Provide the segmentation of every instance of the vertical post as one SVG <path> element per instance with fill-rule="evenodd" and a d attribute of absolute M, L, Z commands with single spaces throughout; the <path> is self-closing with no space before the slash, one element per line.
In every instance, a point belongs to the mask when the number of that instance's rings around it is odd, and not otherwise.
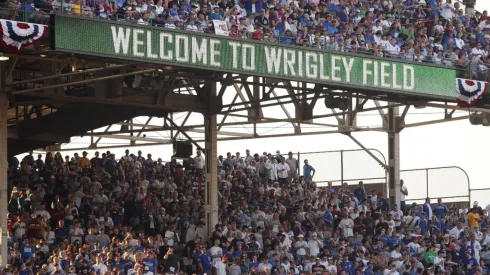
<path fill-rule="evenodd" d="M 399 128 L 398 126 L 400 117 L 398 107 L 389 107 L 388 110 L 388 176 L 388 180 L 389 196 L 391 204 L 396 203 L 399 207 L 401 198 L 400 173 L 400 149 Z"/>
<path fill-rule="evenodd" d="M 218 203 L 219 205 L 218 196 L 217 153 L 217 118 L 216 114 L 204 113 L 205 135 L 205 152 L 206 174 L 206 204 L 207 208 L 206 215 L 206 223 L 208 238 L 214 230 L 215 225 L 219 223 Z M 211 84 L 211 90 L 209 94 L 209 97 L 216 95 L 216 83 Z"/>
<path fill-rule="evenodd" d="M 8 99 L 7 92 L 5 88 L 5 84 L 7 80 L 4 76 L 7 76 L 4 69 L 6 64 L 1 64 L 0 67 L 0 135 L 0 232 L 1 236 L 0 241 L 0 267 L 4 268 L 7 263 L 7 256 L 8 252 L 7 245 L 8 234 L 7 223 L 7 211 L 8 205 L 7 194 L 8 190 L 7 185 L 7 172 L 8 168 L 7 161 L 7 142 L 8 136 L 7 121 Z"/>
<path fill-rule="evenodd" d="M 300 160 L 301 155 L 299 151 L 298 150 L 297 159 L 297 171 L 294 171 L 298 173 L 298 177 L 301 176 L 301 167 L 300 169 L 301 158 Z"/>
<path fill-rule="evenodd" d="M 343 154 L 343 150 L 340 150 L 340 154 L 341 170 L 341 185 L 344 181 L 344 169 Z"/>
<path fill-rule="evenodd" d="M 425 168 L 426 176 L 426 197 L 430 197 L 429 194 L 429 176 L 428 171 L 430 170 L 426 169 Z"/>

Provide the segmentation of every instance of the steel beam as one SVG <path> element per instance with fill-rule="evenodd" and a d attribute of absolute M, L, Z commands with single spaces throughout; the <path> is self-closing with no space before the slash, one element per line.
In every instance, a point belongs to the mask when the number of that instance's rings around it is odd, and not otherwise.
<path fill-rule="evenodd" d="M 353 137 L 353 135 L 349 133 L 345 134 L 350 138 L 360 147 L 376 161 L 382 167 L 386 170 L 388 169 L 388 167 L 385 162 L 380 159 L 375 155 L 369 149 L 363 145 L 360 141 Z"/>
<path fill-rule="evenodd" d="M 149 73 L 153 72 L 157 69 L 145 69 L 147 70 L 142 70 L 138 71 L 125 73 L 116 75 L 108 76 L 97 78 L 79 81 L 65 83 L 53 85 L 46 87 L 42 87 L 24 90 L 16 91 L 12 91 L 12 95 L 28 94 L 33 92 L 37 92 L 45 90 L 65 87 L 67 86 L 82 85 L 94 83 L 99 81 L 103 81 L 113 79 L 140 74 Z M 41 92 L 36 96 L 40 96 L 42 97 L 44 96 Z"/>
<path fill-rule="evenodd" d="M 447 122 L 463 120 L 469 119 L 470 116 L 469 115 L 465 115 L 463 116 L 456 117 L 452 117 L 436 120 L 426 121 L 422 122 L 407 124 L 404 125 L 404 128 L 415 127 L 430 125 L 438 124 Z"/>
<path fill-rule="evenodd" d="M 9 71 L 5 64 L 0 64 L 0 137 L 0 209 L 0 265 L 3 269 L 8 263 L 8 226 L 7 220 L 8 198 L 8 185 L 7 176 L 8 169 L 7 165 L 8 161 L 7 158 L 8 154 L 7 150 L 8 134 L 8 121 L 7 117 L 8 105 L 7 85 L 11 82 L 11 74 L 8 73 Z"/>
<path fill-rule="evenodd" d="M 206 224 L 208 236 L 210 236 L 214 230 L 215 225 L 219 223 L 219 216 L 218 183 L 218 170 L 216 158 L 218 154 L 217 151 L 217 114 L 209 113 L 204 114 L 205 134 L 205 157 L 206 189 L 205 199 L 206 205 Z M 216 82 L 210 86 L 210 95 L 211 95 L 216 96 Z M 211 96 L 208 96 L 208 104 L 211 104 Z"/>
<path fill-rule="evenodd" d="M 200 150 L 203 151 L 204 149 L 192 138 L 180 127 L 168 116 L 164 118 L 174 127 L 179 131 L 195 146 Z"/>
<path fill-rule="evenodd" d="M 15 86 L 23 84 L 28 84 L 33 83 L 39 81 L 51 80 L 52 79 L 66 77 L 77 76 L 77 75 L 90 73 L 97 72 L 105 70 L 117 69 L 122 68 L 128 66 L 126 65 L 115 65 L 108 67 L 100 68 L 86 69 L 88 70 L 79 71 L 63 74 L 54 75 L 43 77 L 32 79 L 25 80 L 21 81 L 17 81 L 10 84 L 10 86 Z"/>
<path fill-rule="evenodd" d="M 388 183 L 389 193 L 390 202 L 396 204 L 400 207 L 401 196 L 400 173 L 400 128 L 398 124 L 400 123 L 400 119 L 398 107 L 390 107 L 388 110 L 388 132 L 387 130 L 388 138 Z"/>

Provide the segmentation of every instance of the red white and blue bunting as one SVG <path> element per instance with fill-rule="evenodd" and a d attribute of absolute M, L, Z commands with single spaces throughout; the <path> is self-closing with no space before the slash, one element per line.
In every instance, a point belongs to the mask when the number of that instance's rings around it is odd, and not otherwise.
<path fill-rule="evenodd" d="M 41 39 L 47 34 L 48 30 L 47 25 L 35 24 L 22 22 L 7 20 L 0 20 L 1 27 L 0 29 L 2 37 L 0 42 L 5 49 L 13 52 L 17 52 L 21 50 L 26 47 L 35 43 Z"/>
<path fill-rule="evenodd" d="M 458 106 L 463 107 L 470 107 L 474 105 L 482 96 L 488 87 L 488 82 L 457 78 L 456 81 L 456 90 L 459 95 L 457 99 Z"/>

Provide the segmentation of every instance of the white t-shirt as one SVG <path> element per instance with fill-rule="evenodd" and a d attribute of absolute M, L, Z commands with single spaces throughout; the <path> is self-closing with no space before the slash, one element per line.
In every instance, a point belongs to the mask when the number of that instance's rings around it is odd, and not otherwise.
<path fill-rule="evenodd" d="M 400 197 L 400 201 L 405 201 L 405 194 L 401 193 Z M 404 184 L 402 187 L 401 185 L 401 190 L 405 192 L 407 191 L 407 188 Z"/>
<path fill-rule="evenodd" d="M 221 257 L 223 254 L 222 248 L 214 246 L 212 247 L 211 247 L 209 251 L 210 251 L 210 252 L 213 257 L 217 255 Z M 213 263 L 220 262 L 221 262 L 221 258 L 213 258 Z"/>
<path fill-rule="evenodd" d="M 394 249 L 391 253 L 390 257 L 396 259 L 400 259 L 402 257 L 401 253 L 400 253 L 395 250 Z M 392 262 L 398 266 L 399 260 L 395 260 L 395 261 Z"/>
<path fill-rule="evenodd" d="M 318 241 L 316 240 L 311 240 L 308 242 L 309 252 L 310 256 L 314 256 L 316 257 L 320 251 L 320 247 Z"/>
<path fill-rule="evenodd" d="M 196 169 L 203 169 L 204 165 L 204 158 L 201 156 L 198 156 L 194 157 L 194 164 Z"/>
<path fill-rule="evenodd" d="M 217 270 L 217 274 L 220 275 L 224 275 L 228 274 L 226 272 L 226 266 L 223 262 L 219 261 L 215 263 L 215 266 Z"/>
<path fill-rule="evenodd" d="M 306 249 L 304 248 L 308 248 L 308 246 L 307 242 L 303 240 L 304 241 L 297 241 L 296 244 L 295 243 L 297 249 L 296 254 L 300 256 L 305 256 L 306 254 Z"/>
<path fill-rule="evenodd" d="M 348 218 L 344 219 L 339 223 L 339 228 L 342 228 L 344 236 L 345 237 L 353 237 L 353 231 L 354 223 L 352 219 Z"/>
<path fill-rule="evenodd" d="M 106 265 L 102 263 L 98 264 L 96 264 L 92 266 L 95 270 L 100 272 L 100 274 L 103 274 L 108 271 L 108 269 Z"/>
<path fill-rule="evenodd" d="M 403 212 L 400 210 L 396 211 L 391 211 L 390 213 L 392 216 L 393 220 L 401 220 L 399 221 L 395 221 L 395 226 L 399 226 L 401 225 L 401 221 L 403 217 Z"/>

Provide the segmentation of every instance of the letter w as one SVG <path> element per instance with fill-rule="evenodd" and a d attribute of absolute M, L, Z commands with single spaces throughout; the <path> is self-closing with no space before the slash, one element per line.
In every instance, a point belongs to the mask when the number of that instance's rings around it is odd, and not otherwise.
<path fill-rule="evenodd" d="M 124 56 L 128 54 L 130 38 L 131 36 L 131 30 L 130 28 L 126 28 L 120 27 L 116 30 L 116 26 L 111 26 L 111 27 L 114 49 L 115 54 L 120 54 L 121 46 L 122 48 Z"/>
<path fill-rule="evenodd" d="M 274 47 L 270 48 L 269 47 L 265 47 L 265 53 L 266 57 L 267 69 L 268 73 L 270 73 L 279 74 L 281 63 L 282 50 Z"/>

